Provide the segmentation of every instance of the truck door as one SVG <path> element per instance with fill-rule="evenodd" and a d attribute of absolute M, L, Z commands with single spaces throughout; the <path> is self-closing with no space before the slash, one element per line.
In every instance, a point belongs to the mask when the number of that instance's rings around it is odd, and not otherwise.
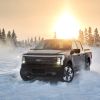
<path fill-rule="evenodd" d="M 80 58 L 81 60 L 80 53 L 73 53 L 72 55 L 72 59 L 74 70 L 78 70 L 80 65 L 79 62 L 81 61 Z M 78 49 L 78 45 L 77 47 L 76 41 L 72 41 L 72 51 L 74 49 Z"/>
<path fill-rule="evenodd" d="M 76 44 L 77 46 L 79 50 L 80 48 L 80 53 L 78 54 L 79 58 L 80 58 L 78 63 L 79 65 L 79 69 L 80 69 L 84 68 L 85 64 L 85 56 L 83 48 L 81 42 L 77 41 L 76 40 Z"/>

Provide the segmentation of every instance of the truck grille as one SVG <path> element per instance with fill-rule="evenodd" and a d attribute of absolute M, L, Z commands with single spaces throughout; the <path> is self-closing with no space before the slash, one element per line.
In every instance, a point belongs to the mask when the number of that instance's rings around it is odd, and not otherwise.
<path fill-rule="evenodd" d="M 55 58 L 53 57 L 25 57 L 25 59 L 26 63 L 35 64 L 52 64 L 56 63 L 57 59 L 55 56 Z"/>

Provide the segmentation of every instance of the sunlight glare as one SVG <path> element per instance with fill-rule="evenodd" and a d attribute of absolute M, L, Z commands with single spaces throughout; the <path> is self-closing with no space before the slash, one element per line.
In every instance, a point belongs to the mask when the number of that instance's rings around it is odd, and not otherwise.
<path fill-rule="evenodd" d="M 55 30 L 57 38 L 66 38 L 64 39 L 69 38 L 77 38 L 79 29 L 79 25 L 78 21 L 73 17 L 75 16 L 72 16 L 72 15 L 68 13 L 64 13 L 61 17 L 60 15 L 60 19 L 59 17 L 55 27 Z"/>

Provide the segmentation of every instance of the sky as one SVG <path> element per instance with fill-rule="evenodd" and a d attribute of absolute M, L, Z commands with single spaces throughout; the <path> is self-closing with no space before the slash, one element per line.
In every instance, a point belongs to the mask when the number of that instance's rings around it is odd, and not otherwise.
<path fill-rule="evenodd" d="M 85 27 L 89 27 L 89 26 L 93 27 L 93 30 L 96 26 L 99 30 L 100 28 L 100 7 L 100 0 L 0 0 L 0 29 L 5 28 L 6 32 L 9 30 L 13 30 L 14 29 L 17 34 L 19 40 L 24 39 L 31 37 L 38 36 L 47 37 L 51 37 L 53 36 L 54 28 L 55 23 L 58 18 L 62 12 L 67 11 L 71 13 L 78 21 L 80 23 L 80 27 L 84 29 Z"/>

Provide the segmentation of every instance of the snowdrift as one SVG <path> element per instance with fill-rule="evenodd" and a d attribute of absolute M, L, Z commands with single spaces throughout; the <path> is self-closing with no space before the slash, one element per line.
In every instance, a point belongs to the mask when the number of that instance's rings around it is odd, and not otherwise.
<path fill-rule="evenodd" d="M 24 50 L 24 52 L 27 50 L 20 48 L 16 49 L 9 49 L 0 51 L 0 100 L 100 100 L 100 69 L 99 65 L 100 59 L 99 58 L 100 52 L 100 48 L 92 48 L 93 56 L 93 58 L 90 72 L 81 71 L 78 75 L 77 74 L 72 82 L 73 83 L 67 83 L 58 81 L 53 83 L 48 81 L 41 81 L 37 80 L 33 82 L 23 82 L 20 77 L 19 73 L 21 61 L 21 56 Z"/>

